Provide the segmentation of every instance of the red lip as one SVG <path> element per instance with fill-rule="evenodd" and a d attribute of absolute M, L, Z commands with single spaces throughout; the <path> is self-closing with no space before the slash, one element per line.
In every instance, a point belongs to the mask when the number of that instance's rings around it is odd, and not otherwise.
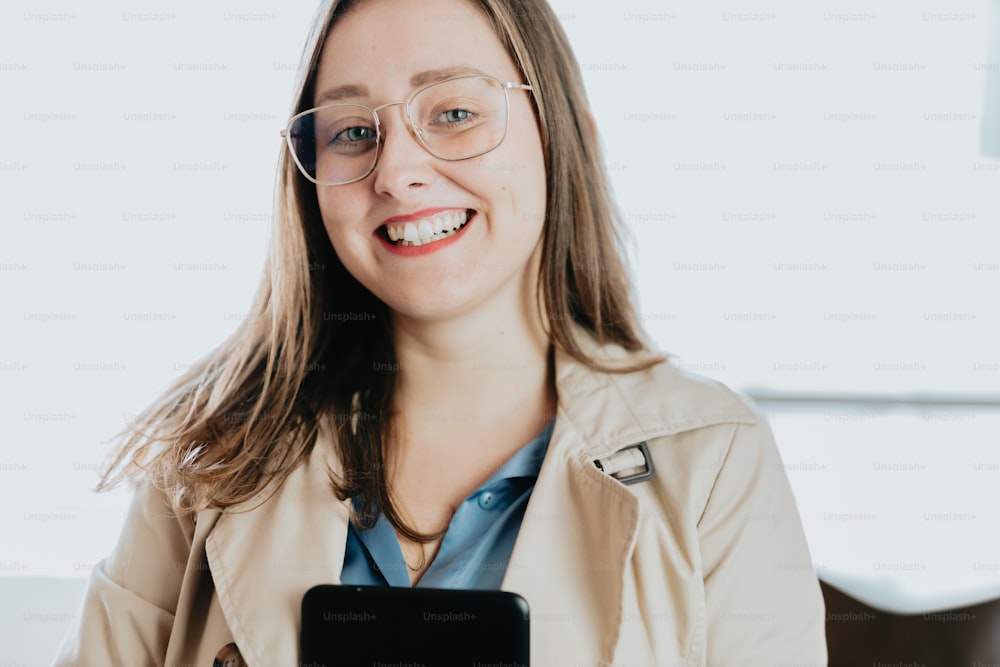
<path fill-rule="evenodd" d="M 473 214 L 464 226 L 457 233 L 428 245 L 412 246 L 406 246 L 396 245 L 389 241 L 388 236 L 376 230 L 375 235 L 382 246 L 389 252 L 402 257 L 417 257 L 432 254 L 448 247 L 463 238 L 477 216 Z M 388 221 L 396 222 L 406 218 L 395 218 Z M 419 217 L 429 215 L 426 213 L 420 212 Z M 439 211 L 448 209 L 426 209 Z"/>
<path fill-rule="evenodd" d="M 468 209 L 453 207 L 438 207 L 423 209 L 410 214 L 394 216 L 386 219 L 380 223 L 379 228 L 380 228 L 390 223 L 411 221 L 429 217 L 443 211 L 456 210 L 463 211 Z"/>

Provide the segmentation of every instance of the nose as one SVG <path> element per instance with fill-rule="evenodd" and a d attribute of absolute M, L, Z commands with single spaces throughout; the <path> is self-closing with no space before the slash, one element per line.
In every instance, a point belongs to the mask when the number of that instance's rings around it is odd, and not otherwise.
<path fill-rule="evenodd" d="M 374 170 L 374 187 L 377 192 L 395 197 L 405 196 L 407 192 L 418 191 L 427 187 L 433 179 L 434 171 L 429 161 L 436 159 L 427 152 L 419 142 L 407 117 L 405 103 L 396 103 L 377 108 L 381 127 L 381 145 L 377 163 Z M 398 106 L 398 111 L 387 111 L 387 107 Z"/>

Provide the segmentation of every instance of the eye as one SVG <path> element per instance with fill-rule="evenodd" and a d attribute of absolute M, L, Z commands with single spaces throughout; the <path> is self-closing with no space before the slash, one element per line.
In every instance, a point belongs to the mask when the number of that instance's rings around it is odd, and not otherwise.
<path fill-rule="evenodd" d="M 370 128 L 362 126 L 354 126 L 345 129 L 335 134 L 330 143 L 341 143 L 348 142 L 352 143 L 368 141 L 374 137 L 374 131 Z"/>
<path fill-rule="evenodd" d="M 473 116 L 472 112 L 464 109 L 450 109 L 438 115 L 437 122 L 452 123 L 457 123 L 468 120 Z"/>

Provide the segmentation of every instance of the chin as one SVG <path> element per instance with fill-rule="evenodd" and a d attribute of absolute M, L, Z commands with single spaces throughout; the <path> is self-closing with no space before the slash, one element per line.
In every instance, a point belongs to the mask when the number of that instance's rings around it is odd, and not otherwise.
<path fill-rule="evenodd" d="M 400 301 L 396 299 L 384 301 L 394 316 L 421 321 L 443 321 L 460 314 L 463 309 L 461 303 L 449 304 L 443 303 L 439 300 L 430 301 L 422 298 L 408 301 Z"/>

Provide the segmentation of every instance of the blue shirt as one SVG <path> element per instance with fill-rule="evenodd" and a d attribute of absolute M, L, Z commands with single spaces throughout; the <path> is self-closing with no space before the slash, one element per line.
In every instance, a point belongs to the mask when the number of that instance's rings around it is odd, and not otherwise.
<path fill-rule="evenodd" d="M 548 446 L 554 423 L 554 417 L 537 436 L 519 450 L 478 489 L 466 498 L 453 515 L 436 556 L 417 584 L 419 588 L 498 589 L 504 576 L 522 519 Z M 349 523 L 341 583 L 353 585 L 384 585 L 409 587 L 411 583 L 394 528 L 381 513 L 376 523 L 370 530 L 359 530 Z"/>

